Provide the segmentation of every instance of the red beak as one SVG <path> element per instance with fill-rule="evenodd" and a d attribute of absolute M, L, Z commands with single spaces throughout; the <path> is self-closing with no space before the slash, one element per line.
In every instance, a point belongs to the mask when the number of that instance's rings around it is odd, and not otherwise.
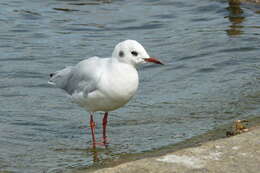
<path fill-rule="evenodd" d="M 155 58 L 149 57 L 151 58 L 145 58 L 143 59 L 147 62 L 152 62 L 152 63 L 164 65 L 162 62 Z"/>

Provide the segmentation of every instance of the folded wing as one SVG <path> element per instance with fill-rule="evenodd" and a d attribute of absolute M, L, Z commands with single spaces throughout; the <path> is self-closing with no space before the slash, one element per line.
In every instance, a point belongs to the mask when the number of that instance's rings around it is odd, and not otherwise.
<path fill-rule="evenodd" d="M 103 69 L 105 69 L 101 67 L 104 66 L 107 59 L 102 59 L 97 57 L 94 57 L 87 59 L 80 62 L 75 66 L 70 66 L 58 71 L 51 74 L 50 75 L 50 79 L 48 83 L 56 86 L 64 90 L 69 94 L 72 95 L 76 94 L 77 95 L 87 96 L 87 94 L 91 92 L 96 90 L 98 86 L 98 83 L 102 74 Z"/>

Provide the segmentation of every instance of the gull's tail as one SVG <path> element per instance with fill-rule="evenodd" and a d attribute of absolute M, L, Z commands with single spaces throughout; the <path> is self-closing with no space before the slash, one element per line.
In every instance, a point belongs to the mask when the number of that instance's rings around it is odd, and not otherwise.
<path fill-rule="evenodd" d="M 48 82 L 49 84 L 54 85 L 60 88 L 64 89 L 66 87 L 67 83 L 70 78 L 72 74 L 72 72 L 71 74 L 73 68 L 74 67 L 71 66 L 67 67 L 63 69 L 50 74 L 50 78 Z"/>

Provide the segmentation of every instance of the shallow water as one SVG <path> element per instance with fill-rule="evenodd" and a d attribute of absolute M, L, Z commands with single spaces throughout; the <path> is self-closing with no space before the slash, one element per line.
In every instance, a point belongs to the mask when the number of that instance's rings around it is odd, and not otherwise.
<path fill-rule="evenodd" d="M 98 157 L 98 165 L 107 159 L 115 159 L 126 153 L 140 153 L 176 143 L 216 128 L 235 119 L 250 118 L 259 116 L 260 90 L 260 60 L 260 19 L 259 15 L 260 7 L 252 4 L 234 5 L 221 0 L 217 1 L 203 0 L 185 1 L 181 0 L 173 1 L 167 0 L 153 1 L 149 0 L 135 1 L 127 0 L 123 1 L 65 0 L 1 0 L 0 5 L 0 53 L 0 160 L 0 171 L 21 172 L 60 172 L 70 169 L 77 169 L 91 166 Z M 94 159 L 91 147 L 91 139 L 87 112 L 70 102 L 63 92 L 47 84 L 48 74 L 69 65 L 73 65 L 84 58 L 96 55 L 104 57 L 110 55 L 116 43 L 128 38 L 135 39 L 144 45 L 151 56 L 158 57 L 166 64 L 165 66 L 147 65 L 140 67 L 140 85 L 137 95 L 124 107 L 111 113 L 109 118 L 108 133 L 111 142 L 108 149 L 99 149 Z M 97 131 L 97 136 L 101 137 L 101 113 L 96 113 Z"/>

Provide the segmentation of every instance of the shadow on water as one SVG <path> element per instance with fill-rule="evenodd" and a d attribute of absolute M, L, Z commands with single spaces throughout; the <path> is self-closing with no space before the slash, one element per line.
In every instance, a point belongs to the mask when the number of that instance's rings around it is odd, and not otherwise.
<path fill-rule="evenodd" d="M 109 149 L 108 147 L 102 148 L 98 148 L 100 147 L 96 148 L 90 147 L 85 149 L 79 148 L 59 148 L 53 149 L 53 151 L 62 153 L 63 152 L 79 152 L 88 154 L 85 156 L 88 157 L 92 156 L 92 160 L 94 163 L 102 161 L 101 160 L 99 156 L 99 154 L 103 152 L 106 153 L 110 153 Z"/>
<path fill-rule="evenodd" d="M 105 3 L 111 3 L 114 1 L 112 0 L 87 0 L 83 1 L 67 0 L 57 0 L 55 1 L 59 1 L 70 2 L 67 4 L 72 5 L 82 6 L 87 5 L 99 5 Z M 66 9 L 65 11 L 67 11 Z"/>
<path fill-rule="evenodd" d="M 229 0 L 229 6 L 227 8 L 229 15 L 227 17 L 229 20 L 231 24 L 229 29 L 226 31 L 229 36 L 237 36 L 243 34 L 242 28 L 243 28 L 242 22 L 243 23 L 245 19 L 245 17 L 243 15 L 243 9 L 239 6 L 241 6 L 241 4 L 239 0 Z"/>

